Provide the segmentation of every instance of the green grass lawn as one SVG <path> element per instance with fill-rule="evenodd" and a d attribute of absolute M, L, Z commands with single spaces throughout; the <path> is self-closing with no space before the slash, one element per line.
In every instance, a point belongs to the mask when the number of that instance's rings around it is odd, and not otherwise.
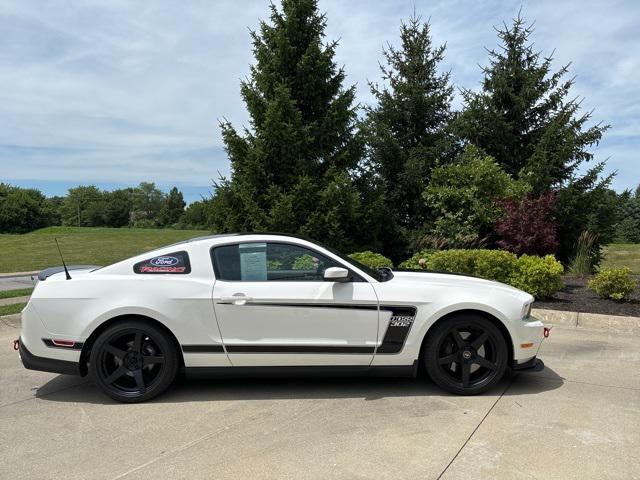
<path fill-rule="evenodd" d="M 12 304 L 8 305 L 0 306 L 0 316 L 9 315 L 13 314 L 20 313 L 24 307 L 25 307 L 26 303 L 19 303 L 17 304 Z"/>
<path fill-rule="evenodd" d="M 33 271 L 62 264 L 53 238 L 57 238 L 67 264 L 82 264 L 107 265 L 115 262 L 158 247 L 194 237 L 208 234 L 210 232 L 194 230 L 105 228 L 71 227 L 50 227 L 22 235 L 4 234 L 0 235 L 0 273 Z"/>
<path fill-rule="evenodd" d="M 0 291 L 0 299 L 5 299 L 18 297 L 31 295 L 33 288 L 22 288 L 24 289 L 19 289 L 3 291 Z"/>
<path fill-rule="evenodd" d="M 634 273 L 640 275 L 640 244 L 612 244 L 604 247 L 604 259 L 601 266 L 607 268 L 629 267 Z"/>

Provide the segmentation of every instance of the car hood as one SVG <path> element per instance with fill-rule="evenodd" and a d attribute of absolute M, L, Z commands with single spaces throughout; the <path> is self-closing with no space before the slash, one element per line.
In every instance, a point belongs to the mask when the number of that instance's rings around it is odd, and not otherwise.
<path fill-rule="evenodd" d="M 429 283 L 443 285 L 460 288 L 486 288 L 493 291 L 498 290 L 516 297 L 524 302 L 533 301 L 533 297 L 528 293 L 511 286 L 495 281 L 469 276 L 458 274 L 415 271 L 393 271 L 394 278 L 391 281 L 402 283 L 419 284 Z"/>

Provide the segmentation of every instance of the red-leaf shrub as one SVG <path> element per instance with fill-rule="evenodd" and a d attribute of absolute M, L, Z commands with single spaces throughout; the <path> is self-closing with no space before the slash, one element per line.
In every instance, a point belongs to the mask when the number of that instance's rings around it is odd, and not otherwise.
<path fill-rule="evenodd" d="M 496 243 L 502 248 L 518 255 L 526 254 L 541 255 L 555 252 L 558 245 L 556 234 L 556 225 L 552 211 L 555 200 L 555 192 L 548 192 L 537 198 L 529 194 L 525 195 L 522 199 L 511 199 L 501 200 L 496 203 L 505 211 L 504 217 L 494 223 L 495 232 L 502 238 Z"/>

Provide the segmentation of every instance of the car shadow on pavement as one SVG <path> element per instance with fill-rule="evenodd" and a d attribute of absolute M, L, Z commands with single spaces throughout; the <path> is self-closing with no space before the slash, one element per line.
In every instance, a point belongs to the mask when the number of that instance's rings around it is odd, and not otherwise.
<path fill-rule="evenodd" d="M 307 399 L 363 398 L 368 401 L 391 397 L 456 396 L 445 392 L 420 374 L 417 378 L 376 378 L 366 377 L 320 378 L 297 377 L 291 378 L 230 378 L 206 380 L 193 380 L 179 377 L 170 389 L 150 403 L 170 403 L 248 400 Z M 105 395 L 87 378 L 79 382 L 78 377 L 59 375 L 37 389 L 36 396 L 46 401 L 103 404 L 113 404 L 118 403 Z M 524 395 L 541 393 L 559 388 L 563 385 L 564 379 L 547 366 L 544 371 L 533 373 L 519 373 L 506 378 L 486 395 Z M 506 388 L 516 384 L 518 389 Z"/>

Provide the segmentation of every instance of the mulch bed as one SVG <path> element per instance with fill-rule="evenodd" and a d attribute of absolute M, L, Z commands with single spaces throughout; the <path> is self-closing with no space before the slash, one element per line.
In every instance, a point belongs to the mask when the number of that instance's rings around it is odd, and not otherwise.
<path fill-rule="evenodd" d="M 565 285 L 564 290 L 555 294 L 553 298 L 545 300 L 537 300 L 534 304 L 534 308 L 591 313 L 628 316 L 640 316 L 640 288 L 638 288 L 632 293 L 630 301 L 622 302 L 599 298 L 595 293 L 586 287 L 588 279 L 576 277 L 570 277 L 568 276 L 563 278 Z"/>

